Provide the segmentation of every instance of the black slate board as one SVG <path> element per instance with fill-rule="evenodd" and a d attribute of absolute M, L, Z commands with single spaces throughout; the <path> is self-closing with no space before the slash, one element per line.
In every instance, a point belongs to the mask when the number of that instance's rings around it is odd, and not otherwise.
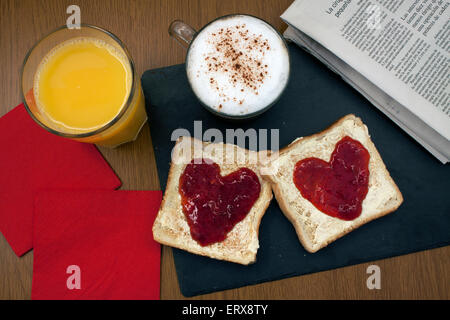
<path fill-rule="evenodd" d="M 314 254 L 305 251 L 298 240 L 294 229 L 279 209 L 277 202 L 273 200 L 261 222 L 259 235 L 260 247 L 255 265 L 245 266 L 216 260 L 191 254 L 181 250 L 173 249 L 180 288 L 184 296 L 192 296 L 341 267 L 443 246 L 450 244 L 450 167 L 443 165 L 348 85 L 314 58 L 294 45 L 290 45 L 292 70 L 289 85 L 281 99 L 274 107 L 254 120 L 236 123 L 222 120 L 206 111 L 195 98 L 187 82 L 184 65 L 178 65 L 145 72 L 142 78 L 152 139 L 154 147 L 161 186 L 164 191 L 169 169 L 171 151 L 174 145 L 170 135 L 177 128 L 186 128 L 193 134 L 194 120 L 202 120 L 203 132 L 209 128 L 218 128 L 224 133 L 226 128 L 280 129 L 280 148 L 300 136 L 307 136 L 322 130 L 344 115 L 353 113 L 363 119 L 388 169 L 404 196 L 404 203 L 396 212 L 369 223 L 363 226 Z"/>

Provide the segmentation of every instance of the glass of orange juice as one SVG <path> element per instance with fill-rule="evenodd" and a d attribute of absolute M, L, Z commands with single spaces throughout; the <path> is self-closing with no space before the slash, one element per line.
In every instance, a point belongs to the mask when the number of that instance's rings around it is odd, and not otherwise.
<path fill-rule="evenodd" d="M 123 43 L 114 34 L 95 26 L 82 24 L 80 29 L 69 29 L 64 25 L 46 36 L 33 46 L 25 58 L 22 69 L 21 88 L 23 101 L 28 112 L 38 124 L 51 133 L 79 141 L 110 147 L 115 147 L 124 143 L 135 140 L 147 119 L 141 85 L 131 57 Z"/>

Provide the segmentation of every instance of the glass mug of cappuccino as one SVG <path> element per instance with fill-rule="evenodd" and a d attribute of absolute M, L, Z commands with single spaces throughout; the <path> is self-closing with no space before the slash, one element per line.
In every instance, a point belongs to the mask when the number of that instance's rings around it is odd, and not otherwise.
<path fill-rule="evenodd" d="M 290 59 L 288 50 L 285 40 L 277 30 L 265 21 L 253 16 L 240 14 L 235 14 L 217 18 L 209 23 L 197 32 L 184 22 L 177 20 L 171 23 L 169 30 L 170 35 L 187 48 L 186 63 L 186 72 L 189 83 L 195 95 L 206 109 L 219 116 L 231 119 L 247 119 L 263 113 L 276 103 L 286 88 L 289 79 L 290 69 Z"/>

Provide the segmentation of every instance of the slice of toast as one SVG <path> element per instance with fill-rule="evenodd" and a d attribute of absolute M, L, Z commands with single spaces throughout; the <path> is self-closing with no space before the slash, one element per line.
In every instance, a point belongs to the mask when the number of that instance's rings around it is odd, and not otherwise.
<path fill-rule="evenodd" d="M 266 179 L 270 181 L 276 198 L 282 211 L 294 226 L 300 241 L 306 250 L 312 253 L 317 251 L 332 242 L 364 224 L 394 211 L 400 206 L 403 201 L 402 195 L 386 168 L 379 153 L 371 140 L 366 125 L 357 117 L 351 114 L 342 118 L 327 129 L 319 133 L 306 137 L 299 138 L 280 151 L 279 156 L 267 163 L 265 168 L 261 171 Z M 337 143 L 346 136 L 358 141 L 367 149 L 370 154 L 368 192 L 362 203 L 362 210 L 360 216 L 350 221 L 345 221 L 326 214 L 317 209 L 310 201 L 304 198 L 294 183 L 293 178 L 294 168 L 297 162 L 303 159 L 313 157 L 321 159 L 328 162 Z"/>
<path fill-rule="evenodd" d="M 260 222 L 272 198 L 272 191 L 269 182 L 263 179 L 258 170 L 258 152 L 250 151 L 234 145 L 219 143 L 207 143 L 188 137 L 181 137 L 177 141 L 172 153 L 172 161 L 163 201 L 153 226 L 153 237 L 159 243 L 188 251 L 192 253 L 246 265 L 255 261 L 259 245 L 258 234 Z M 235 225 L 224 241 L 202 246 L 193 239 L 190 233 L 190 228 L 182 208 L 181 197 L 179 190 L 179 180 L 187 165 L 193 159 L 203 158 L 211 159 L 220 166 L 222 177 L 243 167 L 253 170 L 259 178 L 261 189 L 259 197 L 253 205 L 246 217 Z"/>

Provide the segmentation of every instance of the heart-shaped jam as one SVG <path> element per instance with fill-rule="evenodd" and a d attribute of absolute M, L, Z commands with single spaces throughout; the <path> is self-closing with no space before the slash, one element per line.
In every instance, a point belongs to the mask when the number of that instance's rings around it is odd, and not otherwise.
<path fill-rule="evenodd" d="M 302 196 L 308 200 L 318 209 L 322 212 L 331 216 L 344 220 L 352 220 L 356 218 L 361 214 L 362 208 L 362 203 L 366 196 L 368 191 L 369 171 L 369 165 L 370 155 L 366 148 L 359 142 L 345 135 L 336 145 L 329 162 L 316 158 L 306 158 L 296 163 L 293 176 L 294 183 L 299 190 Z"/>
<path fill-rule="evenodd" d="M 192 238 L 197 241 L 200 245 L 205 246 L 225 240 L 228 234 L 238 222 L 242 221 L 247 215 L 254 204 L 259 197 L 261 188 L 258 176 L 251 170 L 247 168 L 241 168 L 225 176 L 221 176 L 219 165 L 208 159 L 194 159 L 186 167 L 179 180 L 179 190 L 182 200 L 182 207 L 190 228 Z"/>

